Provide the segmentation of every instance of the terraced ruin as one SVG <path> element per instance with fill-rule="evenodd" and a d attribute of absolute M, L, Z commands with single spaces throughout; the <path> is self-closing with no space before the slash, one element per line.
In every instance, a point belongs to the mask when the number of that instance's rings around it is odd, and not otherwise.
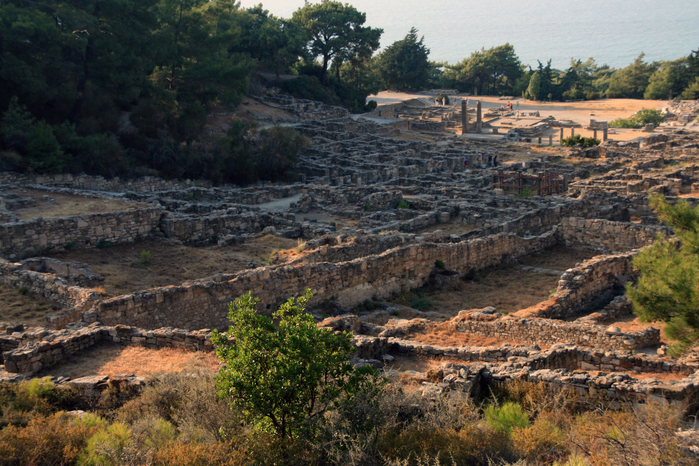
<path fill-rule="evenodd" d="M 321 326 L 353 331 L 358 363 L 402 371 L 422 385 L 425 397 L 456 389 L 476 395 L 494 384 L 517 378 L 546 382 L 552 389 L 571 388 L 582 397 L 607 402 L 665 400 L 687 407 L 699 404 L 699 359 L 695 351 L 682 359 L 668 358 L 660 329 L 634 320 L 623 286 L 636 278 L 631 259 L 659 234 L 668 234 L 647 205 L 650 191 L 695 202 L 699 195 L 699 136 L 684 125 L 661 128 L 624 143 L 608 140 L 593 149 L 571 150 L 531 135 L 494 141 L 465 138 L 450 121 L 463 121 L 457 109 L 402 112 L 390 107 L 368 118 L 353 118 L 345 110 L 269 92 L 255 97 L 253 107 L 267 112 L 247 115 L 266 124 L 288 124 L 312 139 L 313 147 L 296 166 L 300 181 L 289 185 L 213 186 L 197 181 L 170 181 L 146 177 L 136 180 L 105 179 L 89 176 L 0 174 L 0 292 L 6 297 L 0 318 L 1 380 L 15 380 L 47 373 L 104 344 L 211 351 L 211 329 L 227 327 L 228 302 L 250 290 L 260 299 L 260 312 L 269 312 L 289 297 L 313 290 L 312 311 Z M 97 389 L 106 386 L 107 373 L 71 381 Z"/>

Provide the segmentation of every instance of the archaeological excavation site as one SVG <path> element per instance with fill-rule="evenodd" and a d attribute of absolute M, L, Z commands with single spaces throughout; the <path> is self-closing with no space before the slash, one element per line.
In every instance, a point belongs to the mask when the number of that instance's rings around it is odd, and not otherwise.
<path fill-rule="evenodd" d="M 111 372 L 89 363 L 134 347 L 145 351 L 174 348 L 211 361 L 211 330 L 227 328 L 229 302 L 249 291 L 259 299 L 258 312 L 269 314 L 289 298 L 313 292 L 310 309 L 320 327 L 353 332 L 354 362 L 397 373 L 419 385 L 425 398 L 459 390 L 479 397 L 501 383 L 519 379 L 544 383 L 553 392 L 569 388 L 582 399 L 609 404 L 667 402 L 695 414 L 699 406 L 699 352 L 690 351 L 680 358 L 669 357 L 662 324 L 641 322 L 634 314 L 625 289 L 638 278 L 632 259 L 659 236 L 673 235 L 648 205 L 651 193 L 663 194 L 671 203 L 680 198 L 695 206 L 699 201 L 699 135 L 693 127 L 699 108 L 695 102 L 669 102 L 670 124 L 640 130 L 621 141 L 604 123 L 559 121 L 540 112 L 482 110 L 480 102 L 459 98 L 450 106 L 433 106 L 432 98 L 381 106 L 366 117 L 351 116 L 346 110 L 269 91 L 249 96 L 241 109 L 262 125 L 290 125 L 313 142 L 294 168 L 298 181 L 286 184 L 257 184 L 244 187 L 211 185 L 207 182 L 146 177 L 128 180 L 75 175 L 0 174 L 0 291 L 2 295 L 0 380 L 10 382 L 45 376 L 99 393 L 116 380 L 143 384 L 145 362 Z M 600 145 L 582 149 L 563 147 L 559 141 L 577 130 L 604 140 Z"/>

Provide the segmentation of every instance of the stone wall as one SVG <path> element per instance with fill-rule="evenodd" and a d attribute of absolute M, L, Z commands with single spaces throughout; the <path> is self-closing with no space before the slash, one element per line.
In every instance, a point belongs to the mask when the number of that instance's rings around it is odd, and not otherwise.
<path fill-rule="evenodd" d="M 140 192 L 148 192 L 174 190 L 180 190 L 195 186 L 204 187 L 212 187 L 211 181 L 199 180 L 194 181 L 166 180 L 160 178 L 147 176 L 132 180 L 125 180 L 117 177 L 109 179 L 99 176 L 63 174 L 30 174 L 26 175 L 10 172 L 0 172 L 0 184 L 25 186 L 30 185 L 38 185 L 50 187 L 57 187 L 98 191 L 121 192 L 129 191 Z"/>
<path fill-rule="evenodd" d="M 606 253 L 626 251 L 650 245 L 658 234 L 666 235 L 670 232 L 668 228 L 657 226 L 628 223 L 614 222 L 598 219 L 587 219 L 575 217 L 562 218 L 556 231 L 564 245 L 576 248 L 585 248 L 598 250 Z"/>
<path fill-rule="evenodd" d="M 180 285 L 153 289 L 97 302 L 92 311 L 74 315 L 75 320 L 113 324 L 121 323 L 147 328 L 158 328 L 164 326 L 193 329 L 200 328 L 223 328 L 227 326 L 227 304 L 236 297 L 250 291 L 260 300 L 260 310 L 268 312 L 289 297 L 302 295 L 305 288 L 310 288 L 315 296 L 313 301 L 318 302 L 333 298 L 344 307 L 350 307 L 374 296 L 385 297 L 394 292 L 420 287 L 427 281 L 438 259 L 443 261 L 447 269 L 464 273 L 470 270 L 496 265 L 505 258 L 518 257 L 540 251 L 555 244 L 555 236 L 551 234 L 528 238 L 502 234 L 487 238 L 447 244 L 422 243 L 395 248 L 384 253 L 337 264 L 323 263 L 296 267 L 283 265 L 261 268 L 230 275 L 221 275 Z"/>
<path fill-rule="evenodd" d="M 50 248 L 63 248 L 72 244 L 76 247 L 94 247 L 101 241 L 118 242 L 131 241 L 140 236 L 149 236 L 158 226 L 162 213 L 159 209 L 147 208 L 96 214 L 89 214 L 71 217 L 50 219 L 40 218 L 24 222 L 0 224 L 0 256 L 10 259 L 17 259 L 39 254 L 42 250 Z"/>
<path fill-rule="evenodd" d="M 193 331 L 171 328 L 161 328 L 154 330 L 146 330 L 123 325 L 109 326 L 102 326 L 95 324 L 75 331 L 60 331 L 45 335 L 38 341 L 30 341 L 21 343 L 21 335 L 17 335 L 20 340 L 14 349 L 3 351 L 2 356 L 6 371 L 13 373 L 32 374 L 47 368 L 61 363 L 72 356 L 89 348 L 100 342 L 111 342 L 127 345 L 137 345 L 156 348 L 169 347 L 174 347 L 200 351 L 213 349 L 210 339 L 211 333 L 208 329 Z"/>
<path fill-rule="evenodd" d="M 560 319 L 567 318 L 606 305 L 617 295 L 623 292 L 624 285 L 636 275 L 632 265 L 632 261 L 637 251 L 608 256 L 597 256 L 582 263 L 580 267 L 569 268 L 560 278 L 557 290 L 549 300 L 532 307 L 518 311 L 515 315 L 522 317 L 529 317 L 533 316 Z"/>
<path fill-rule="evenodd" d="M 23 288 L 28 293 L 36 295 L 70 309 L 72 313 L 84 311 L 90 308 L 91 303 L 102 297 L 101 293 L 93 289 L 85 288 L 84 285 L 93 281 L 98 281 L 96 277 L 88 275 L 87 283 L 84 279 L 84 275 L 79 275 L 75 273 L 63 275 L 54 273 L 48 273 L 25 269 L 26 264 L 18 263 L 12 263 L 0 258 L 0 283 L 17 288 Z M 72 270 L 69 265 L 66 265 L 66 272 L 77 272 Z M 62 263 L 48 259 L 56 266 Z"/>
<path fill-rule="evenodd" d="M 455 331 L 466 333 L 473 333 L 493 338 L 506 339 L 544 345 L 553 345 L 562 341 L 581 346 L 619 350 L 629 350 L 656 345 L 660 343 L 660 330 L 653 328 L 649 328 L 642 331 L 628 334 L 599 325 L 591 323 L 557 321 L 541 318 L 522 318 L 514 316 L 501 316 L 496 313 L 487 315 L 489 320 L 482 320 L 483 312 L 477 311 L 460 311 L 459 316 L 450 321 L 449 328 Z"/>

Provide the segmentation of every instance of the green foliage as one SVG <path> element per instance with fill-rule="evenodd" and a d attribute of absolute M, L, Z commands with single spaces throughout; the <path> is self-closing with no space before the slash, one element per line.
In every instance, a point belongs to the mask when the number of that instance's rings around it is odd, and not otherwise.
<path fill-rule="evenodd" d="M 381 54 L 376 57 L 376 65 L 386 87 L 393 89 L 415 91 L 423 89 L 428 86 L 430 75 L 429 51 L 423 43 L 424 37 L 418 39 L 417 30 L 413 27 L 404 39 L 395 42 L 384 50 Z"/>
<path fill-rule="evenodd" d="M 111 241 L 104 239 L 102 239 L 98 241 L 96 245 L 97 248 L 108 248 L 114 245 L 113 244 Z"/>
<path fill-rule="evenodd" d="M 395 303 L 411 307 L 420 311 L 428 309 L 434 305 L 434 303 L 430 298 L 425 289 L 419 289 L 414 291 L 409 291 L 401 293 L 395 298 L 393 300 Z"/>
<path fill-rule="evenodd" d="M 625 68 L 616 71 L 609 77 L 609 86 L 607 92 L 607 97 L 612 98 L 643 98 L 644 92 L 648 86 L 651 75 L 655 72 L 658 67 L 657 63 L 648 64 L 643 61 L 645 54 L 641 53 L 634 62 Z"/>
<path fill-rule="evenodd" d="M 515 194 L 514 197 L 520 199 L 527 199 L 531 198 L 531 190 L 527 188 L 524 188 L 521 194 Z"/>
<path fill-rule="evenodd" d="M 538 72 L 534 72 L 530 79 L 528 87 L 525 96 L 530 99 L 539 100 L 539 97 L 541 85 L 541 77 Z"/>
<path fill-rule="evenodd" d="M 676 240 L 658 237 L 651 247 L 641 250 L 633 262 L 634 268 L 641 273 L 636 285 L 627 285 L 627 294 L 633 305 L 633 311 L 645 322 L 662 321 L 667 323 L 665 330 L 666 335 L 677 342 L 670 347 L 671 354 L 679 355 L 699 340 L 699 207 L 691 208 L 685 199 L 680 199 L 674 206 L 669 204 L 661 194 L 651 197 L 651 205 L 658 213 L 659 218 L 674 229 Z"/>
<path fill-rule="evenodd" d="M 145 251 L 145 250 L 140 252 L 140 262 L 142 265 L 146 265 L 150 264 L 152 257 L 151 252 L 149 251 Z"/>
<path fill-rule="evenodd" d="M 403 200 L 399 201 L 396 207 L 398 209 L 410 209 L 410 205 L 407 201 Z"/>
<path fill-rule="evenodd" d="M 374 372 L 369 368 L 355 369 L 349 362 L 352 351 L 349 334 L 334 335 L 329 329 L 317 327 L 312 316 L 303 312 L 312 296 L 308 289 L 305 296 L 289 300 L 273 313 L 277 326 L 270 317 L 258 313 L 256 307 L 259 300 L 248 293 L 236 299 L 230 306 L 229 318 L 232 324 L 226 333 L 213 332 L 212 339 L 217 355 L 225 364 L 217 378 L 217 394 L 228 401 L 261 429 L 273 432 L 281 439 L 290 439 L 315 430 L 324 413 L 342 398 L 350 398 L 372 381 L 370 377 Z"/>
<path fill-rule="evenodd" d="M 383 29 L 364 27 L 366 15 L 358 11 L 350 5 L 335 1 L 324 0 L 320 3 L 314 4 L 307 3 L 292 14 L 292 21 L 305 31 L 309 39 L 307 45 L 307 50 L 309 58 L 321 57 L 321 83 L 327 84 L 327 73 L 330 62 L 334 61 L 333 65 L 336 69 L 337 75 L 342 62 L 364 57 L 368 57 L 379 48 L 379 42 Z"/>
<path fill-rule="evenodd" d="M 609 123 L 609 127 L 626 128 L 643 128 L 646 124 L 653 123 L 656 127 L 666 119 L 664 117 L 660 111 L 652 109 L 643 109 L 639 111 L 632 117 L 628 119 L 620 118 L 613 120 Z"/>
<path fill-rule="evenodd" d="M 509 93 L 513 91 L 515 85 L 523 74 L 522 65 L 514 50 L 513 46 L 508 43 L 500 46 L 473 52 L 470 57 L 454 65 L 444 64 L 444 73 L 442 77 L 442 86 L 447 87 L 454 87 L 463 92 L 470 92 L 476 95 L 495 95 Z"/>
<path fill-rule="evenodd" d="M 526 428 L 529 424 L 529 416 L 524 412 L 519 404 L 510 402 L 506 402 L 501 406 L 491 405 L 486 408 L 484 412 L 488 425 L 496 431 L 502 431 L 511 434 L 514 428 Z"/>
<path fill-rule="evenodd" d="M 365 212 L 369 212 L 372 211 L 372 207 L 370 203 L 368 203 L 368 202 L 364 204 L 363 208 Z"/>
<path fill-rule="evenodd" d="M 87 446 L 83 454 L 81 454 L 78 463 L 81 466 L 97 466 L 116 465 L 121 464 L 121 456 L 131 435 L 128 427 L 124 424 L 116 422 L 94 434 L 87 442 Z"/>
<path fill-rule="evenodd" d="M 435 262 L 435 266 L 436 268 L 441 270 L 445 269 L 445 263 L 441 259 L 437 259 Z"/>
<path fill-rule="evenodd" d="M 583 137 L 580 135 L 576 135 L 565 138 L 561 141 L 563 145 L 567 147 L 579 146 L 586 148 L 601 144 L 601 140 L 590 137 L 590 138 Z"/>
<path fill-rule="evenodd" d="M 256 171 L 260 179 L 271 180 L 279 180 L 285 175 L 288 169 L 292 166 L 311 144 L 310 139 L 296 132 L 293 128 L 287 127 L 274 126 L 270 128 L 260 131 L 257 143 L 257 153 L 254 162 Z"/>

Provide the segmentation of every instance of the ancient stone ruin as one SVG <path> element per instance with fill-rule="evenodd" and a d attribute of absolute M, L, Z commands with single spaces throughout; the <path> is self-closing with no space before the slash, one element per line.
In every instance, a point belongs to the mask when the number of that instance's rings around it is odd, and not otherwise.
<path fill-rule="evenodd" d="M 632 313 L 623 288 L 636 277 L 631 259 L 657 236 L 671 234 L 648 207 L 648 193 L 658 192 L 696 204 L 699 193 L 699 137 L 687 131 L 652 133 L 632 143 L 607 142 L 590 150 L 551 148 L 522 159 L 545 128 L 575 128 L 531 114 L 529 127 L 496 141 L 461 138 L 454 130 L 493 132 L 494 119 L 460 98 L 457 105 L 436 107 L 385 106 L 366 118 L 353 118 L 344 110 L 268 92 L 255 100 L 286 115 L 257 118 L 264 124 L 290 124 L 313 141 L 312 149 L 295 165 L 299 181 L 288 185 L 214 186 L 201 182 L 155 179 L 120 180 L 86 176 L 0 173 L 0 284 L 56 306 L 40 327 L 14 322 L 0 323 L 0 379 L 15 380 L 42 373 L 101 342 L 209 351 L 211 330 L 227 327 L 228 303 L 249 290 L 260 299 L 259 312 L 269 312 L 289 297 L 313 290 L 312 310 L 320 324 L 338 331 L 353 330 L 358 362 L 384 368 L 403 358 L 442 362 L 438 369 L 410 374 L 422 382 L 425 397 L 449 390 L 462 390 L 474 394 L 515 377 L 544 382 L 554 390 L 567 387 L 592 400 L 644 402 L 659 399 L 688 406 L 699 404 L 699 360 L 694 353 L 680 360 L 666 356 L 659 329 L 626 327 Z M 76 250 L 94 251 L 111 245 L 136 244 L 145 238 L 190 247 L 222 248 L 247 244 L 261 237 L 294 239 L 298 247 L 269 256 L 270 261 L 191 280 L 117 294 L 100 289 L 106 278 L 93 271 L 91 264 L 64 262 L 51 256 Z M 501 269 L 514 270 L 521 277 L 546 276 L 558 282 L 540 302 L 505 312 L 490 306 L 472 306 L 472 297 L 458 292 L 477 274 Z M 133 204 L 113 211 L 54 217 L 23 217 L 21 212 L 60 196 Z M 428 310 L 396 303 L 397 297 L 416 290 L 457 293 L 458 311 Z M 529 259 L 558 249 L 584 254 L 586 259 L 557 268 L 525 265 Z M 672 108 L 683 116 L 688 110 L 676 104 Z M 462 344 L 438 343 L 440 336 Z M 590 124 L 605 134 L 606 125 Z"/>

